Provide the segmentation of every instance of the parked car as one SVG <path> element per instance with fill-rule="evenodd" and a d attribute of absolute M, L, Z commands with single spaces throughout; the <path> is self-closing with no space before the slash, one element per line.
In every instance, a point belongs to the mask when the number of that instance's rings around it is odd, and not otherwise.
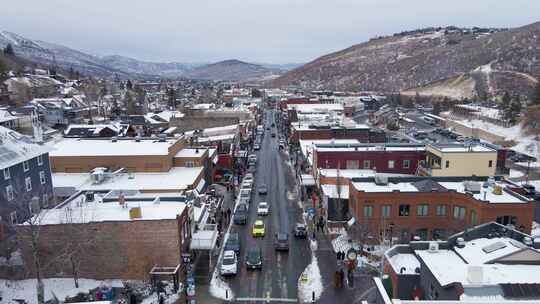
<path fill-rule="evenodd" d="M 239 204 L 236 209 L 233 217 L 233 221 L 234 223 L 239 225 L 243 225 L 247 224 L 248 214 L 248 209 L 246 204 Z"/>
<path fill-rule="evenodd" d="M 254 182 L 254 177 L 252 173 L 247 173 L 244 178 L 243 180 L 244 182 L 248 181 L 252 183 Z"/>
<path fill-rule="evenodd" d="M 257 144 L 255 144 L 253 148 L 255 149 L 253 150 L 260 150 L 260 146 L 257 142 Z"/>
<path fill-rule="evenodd" d="M 306 238 L 307 236 L 307 228 L 305 224 L 301 223 L 297 223 L 295 226 L 294 231 L 294 236 L 298 238 Z"/>
<path fill-rule="evenodd" d="M 222 262 L 220 270 L 221 275 L 225 276 L 226 275 L 236 275 L 237 273 L 238 266 L 237 265 L 237 256 L 235 252 L 236 251 L 229 250 L 225 250 L 227 251 L 224 251 Z"/>
<path fill-rule="evenodd" d="M 252 233 L 253 237 L 264 237 L 265 233 L 265 225 L 263 221 L 261 220 L 256 220 L 253 225 Z"/>
<path fill-rule="evenodd" d="M 240 199 L 248 200 L 249 201 L 251 197 L 251 190 L 249 189 L 241 189 L 239 193 L 239 194 Z"/>
<path fill-rule="evenodd" d="M 224 246 L 224 250 L 226 251 L 231 250 L 233 251 L 238 255 L 240 252 L 241 247 L 240 242 L 239 234 L 236 232 L 232 232 L 234 233 L 230 233 L 228 238 Z"/>
<path fill-rule="evenodd" d="M 246 265 L 247 269 L 262 269 L 262 262 L 263 264 L 262 257 L 262 250 L 258 247 L 254 247 L 248 251 L 246 258 Z"/>
<path fill-rule="evenodd" d="M 275 238 L 275 243 L 274 243 L 276 251 L 277 250 L 281 250 L 288 251 L 289 249 L 289 237 L 287 233 L 285 233 L 279 232 L 281 233 L 276 233 Z"/>
<path fill-rule="evenodd" d="M 272 138 L 275 138 L 276 137 L 276 133 L 274 131 L 271 135 Z"/>
<path fill-rule="evenodd" d="M 259 202 L 257 210 L 257 214 L 261 216 L 264 216 L 269 214 L 269 206 L 267 202 Z"/>
<path fill-rule="evenodd" d="M 264 184 L 260 184 L 258 188 L 258 193 L 261 194 L 266 195 L 267 193 L 267 185 L 263 183 Z"/>

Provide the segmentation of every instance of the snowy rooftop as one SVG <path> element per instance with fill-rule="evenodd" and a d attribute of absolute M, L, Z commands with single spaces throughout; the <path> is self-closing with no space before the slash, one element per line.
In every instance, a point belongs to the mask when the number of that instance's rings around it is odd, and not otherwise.
<path fill-rule="evenodd" d="M 49 225 L 71 223 L 84 223 L 95 222 L 118 221 L 149 220 L 159 220 L 176 219 L 177 215 L 181 214 L 186 206 L 186 203 L 182 201 L 158 201 L 160 202 L 146 200 L 126 201 L 123 207 L 118 201 L 110 202 L 98 202 L 97 199 L 93 201 L 85 202 L 82 195 L 71 201 L 69 204 L 53 209 L 45 209 L 38 215 L 40 218 L 39 225 Z M 141 218 L 130 219 L 130 209 L 136 207 L 141 207 Z"/>
<path fill-rule="evenodd" d="M 378 174 L 378 175 L 391 176 L 399 177 L 410 176 L 405 174 L 381 173 L 377 173 L 376 171 L 367 169 L 339 169 L 339 176 L 350 179 L 354 178 L 365 177 L 373 177 Z M 338 177 L 338 169 L 319 169 L 319 176 L 332 177 Z"/>
<path fill-rule="evenodd" d="M 207 149 L 203 148 L 185 148 L 181 150 L 173 157 L 180 158 L 196 158 L 201 157 L 206 153 Z"/>
<path fill-rule="evenodd" d="M 31 138 L 23 135 L 10 129 L 0 126 L 0 169 L 7 168 L 19 163 L 36 157 L 50 151 L 50 147 L 33 142 Z"/>
<path fill-rule="evenodd" d="M 304 156 L 307 156 L 308 151 L 309 151 L 311 155 L 313 150 L 314 145 L 319 144 L 357 144 L 361 143 L 358 140 L 354 139 L 338 139 L 336 140 L 301 140 L 299 141 L 300 147 Z M 309 159 L 310 163 L 311 161 L 311 156 Z"/>
<path fill-rule="evenodd" d="M 518 194 L 508 192 L 503 190 L 500 194 L 494 194 L 495 186 L 499 186 L 504 189 L 508 184 L 501 182 L 497 182 L 484 188 L 484 184 L 480 182 L 473 182 L 476 183 L 480 183 L 480 192 L 474 193 L 467 192 L 465 186 L 466 181 L 440 181 L 433 179 L 433 183 L 442 186 L 441 190 L 452 190 L 461 193 L 469 193 L 477 200 L 482 201 L 486 201 L 490 203 L 528 203 L 530 200 Z M 416 186 L 415 183 L 423 180 L 421 179 L 417 179 L 414 181 L 392 182 L 392 179 L 386 184 L 377 184 L 373 181 L 353 181 L 352 185 L 357 191 L 372 192 L 390 192 L 394 191 L 407 192 L 419 192 L 424 191 Z M 423 181 L 430 180 L 426 178 Z"/>
<path fill-rule="evenodd" d="M 411 253 L 400 253 L 390 257 L 389 262 L 393 269 L 395 273 L 399 274 L 416 274 L 415 270 L 420 267 L 420 263 L 415 255 Z M 404 269 L 403 273 L 400 270 Z"/>
<path fill-rule="evenodd" d="M 493 149 L 482 145 L 474 145 L 470 146 L 463 144 L 446 144 L 442 145 L 434 144 L 429 144 L 429 148 L 430 147 L 439 151 L 443 152 L 452 153 L 452 152 L 456 153 L 473 152 L 491 152 L 495 153 L 497 151 Z"/>
<path fill-rule="evenodd" d="M 297 112 L 302 113 L 317 113 L 333 111 L 343 111 L 344 107 L 343 108 L 343 104 L 335 103 L 337 104 L 288 104 L 288 109 L 296 109 Z"/>
<path fill-rule="evenodd" d="M 55 144 L 54 149 L 50 154 L 51 157 L 72 156 L 129 156 L 152 155 L 168 155 L 170 147 L 174 145 L 179 139 L 175 138 L 166 139 L 166 142 L 161 142 L 157 139 L 142 139 L 138 142 L 134 139 L 119 139 L 115 142 L 109 139 L 70 139 L 66 138 Z"/>
<path fill-rule="evenodd" d="M 128 190 L 151 191 L 169 191 L 174 190 L 178 191 L 196 187 L 195 183 L 197 179 L 202 173 L 204 169 L 203 167 L 175 167 L 167 172 L 163 172 L 149 173 L 145 172 L 125 173 L 119 174 L 111 178 L 106 178 L 102 183 L 96 184 L 92 183 L 89 173 L 53 173 L 52 176 L 53 187 L 74 187 L 79 190 Z"/>
<path fill-rule="evenodd" d="M 324 195 L 330 198 L 334 198 L 349 199 L 349 186 L 347 185 L 342 185 L 339 187 L 340 193 L 338 193 L 338 186 L 336 185 L 328 184 L 324 184 L 320 186 Z"/>
<path fill-rule="evenodd" d="M 521 250 L 526 247 L 523 243 L 518 242 L 513 239 L 505 237 L 500 237 L 498 238 L 479 238 L 466 242 L 465 247 L 461 248 L 455 247 L 454 249 L 457 253 L 462 258 L 468 263 L 474 265 L 487 263 L 496 259 Z M 488 247 L 491 245 L 495 246 L 500 249 L 491 252 L 487 252 L 483 249 Z"/>
<path fill-rule="evenodd" d="M 346 145 L 340 144 L 315 144 L 315 150 L 323 152 L 350 152 L 359 151 L 363 152 L 368 151 L 382 151 L 380 152 L 389 151 L 396 151 L 400 152 L 411 151 L 424 151 L 426 150 L 425 146 L 417 145 L 387 145 L 381 144 L 375 145 L 347 144 Z"/>
<path fill-rule="evenodd" d="M 459 282 L 464 286 L 493 285 L 507 283 L 540 283 L 540 277 L 538 273 L 540 270 L 540 265 L 525 265 L 489 264 L 475 263 L 467 264 L 454 250 L 439 250 L 435 252 L 431 252 L 427 250 L 419 250 L 415 251 L 416 255 L 424 262 L 442 286 L 445 286 L 455 282 Z M 479 281 L 471 280 L 469 273 L 471 266 L 477 266 L 481 268 L 482 275 Z"/>
<path fill-rule="evenodd" d="M 500 118 L 500 110 L 498 109 L 472 105 L 464 104 L 460 104 L 462 105 L 455 105 L 458 107 L 464 108 L 470 110 L 474 112 L 480 116 L 489 117 L 489 118 L 498 119 Z"/>
<path fill-rule="evenodd" d="M 238 131 L 238 124 L 233 124 L 235 125 L 231 125 L 220 127 L 207 128 L 202 130 L 202 133 L 198 134 L 201 137 L 205 137 L 216 136 L 234 134 Z M 189 137 L 195 135 L 195 131 L 187 131 L 189 132 L 185 132 L 185 135 Z"/>
<path fill-rule="evenodd" d="M 12 114 L 5 110 L 1 110 L 0 108 L 0 123 L 2 123 L 10 121 L 19 119 L 20 118 L 12 115 Z"/>

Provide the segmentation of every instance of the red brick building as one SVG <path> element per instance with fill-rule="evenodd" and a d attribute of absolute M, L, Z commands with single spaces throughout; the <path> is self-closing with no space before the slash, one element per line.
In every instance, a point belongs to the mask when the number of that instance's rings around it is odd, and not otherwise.
<path fill-rule="evenodd" d="M 426 155 L 426 150 L 424 145 L 416 144 L 396 144 L 374 145 L 361 144 L 353 145 L 349 144 L 345 145 L 319 144 L 313 148 L 313 159 L 314 167 L 326 169 L 362 169 L 385 173 L 406 174 L 415 175 L 419 162 L 425 159 Z"/>
<path fill-rule="evenodd" d="M 526 233 L 530 233 L 534 214 L 535 202 L 515 192 L 512 185 L 503 181 L 488 181 L 484 179 L 436 177 L 427 178 L 423 177 L 392 177 L 376 178 L 353 178 L 349 184 L 349 211 L 363 231 L 378 241 L 383 230 L 387 236 L 396 237 L 403 241 L 408 241 L 414 236 L 419 236 L 422 240 L 444 238 L 452 234 L 476 225 L 491 221 L 495 221 L 505 225 L 509 224 Z"/>
<path fill-rule="evenodd" d="M 383 130 L 371 128 L 367 126 L 343 127 L 336 127 L 324 126 L 326 127 L 308 126 L 303 125 L 299 127 L 294 125 L 292 127 L 291 142 L 295 143 L 299 143 L 299 140 L 310 140 L 351 139 L 355 139 L 363 143 L 382 143 L 386 142 L 386 135 Z"/>

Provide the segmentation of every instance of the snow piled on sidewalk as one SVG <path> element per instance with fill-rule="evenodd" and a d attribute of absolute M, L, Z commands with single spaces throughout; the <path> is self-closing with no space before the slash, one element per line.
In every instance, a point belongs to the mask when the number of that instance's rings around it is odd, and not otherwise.
<path fill-rule="evenodd" d="M 219 268 L 217 267 L 216 266 L 216 270 L 214 270 L 212 278 L 210 284 L 209 292 L 213 297 L 225 300 L 227 299 L 227 293 L 228 295 L 228 299 L 230 300 L 234 298 L 234 295 L 229 285 L 224 281 L 222 279 L 217 270 Z"/>
<path fill-rule="evenodd" d="M 318 260 L 314 253 L 312 253 L 312 259 L 310 264 L 306 268 L 303 272 L 299 279 L 298 284 L 298 292 L 299 300 L 303 303 L 311 303 L 312 299 L 312 293 L 315 292 L 315 300 L 319 299 L 322 293 L 323 289 L 322 278 L 318 264 Z M 303 283 L 302 278 L 307 276 L 307 281 Z"/>
<path fill-rule="evenodd" d="M 45 301 L 53 299 L 53 293 L 61 302 L 67 297 L 72 297 L 76 295 L 80 292 L 86 293 L 90 290 L 98 287 L 103 284 L 110 286 L 123 286 L 122 282 L 118 280 L 101 281 L 88 279 L 79 279 L 79 288 L 75 288 L 73 279 L 69 278 L 53 278 L 49 279 L 43 279 L 44 287 L 44 293 Z M 37 279 L 28 279 L 26 280 L 0 280 L 0 292 L 4 300 L 8 302 L 12 301 L 12 299 L 23 299 L 29 304 L 38 304 L 36 289 Z"/>

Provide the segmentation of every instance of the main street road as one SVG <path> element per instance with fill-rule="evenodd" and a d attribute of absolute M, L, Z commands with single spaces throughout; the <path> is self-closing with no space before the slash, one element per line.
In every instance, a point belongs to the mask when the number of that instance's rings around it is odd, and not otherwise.
<path fill-rule="evenodd" d="M 241 241 L 241 252 L 239 258 L 239 271 L 237 275 L 227 279 L 236 298 L 284 298 L 293 299 L 297 298 L 297 285 L 299 276 L 310 262 L 311 255 L 307 239 L 295 239 L 292 234 L 295 223 L 302 222 L 302 212 L 297 203 L 295 180 L 287 162 L 287 155 L 278 149 L 279 134 L 276 127 L 271 127 L 271 123 L 275 121 L 273 111 L 267 111 L 265 120 L 265 133 L 261 148 L 257 153 L 257 168 L 255 178 L 255 185 L 252 193 L 248 225 L 234 225 L 230 231 L 239 233 Z M 247 250 L 256 246 L 262 248 L 264 258 L 262 270 L 247 270 L 245 264 Z M 274 239 L 277 232 L 289 232 L 290 244 L 290 250 L 286 252 L 276 252 L 274 248 Z M 253 224 L 256 219 L 263 219 L 266 229 L 264 238 L 253 238 L 251 233 Z M 257 206 L 259 201 L 266 201 L 270 206 L 270 215 L 262 217 L 257 215 Z M 257 190 L 259 185 L 265 183 L 269 189 L 266 195 L 259 195 Z M 271 132 L 276 132 L 277 136 L 271 138 Z M 253 300 L 248 303 L 258 303 Z M 268 126 L 271 130 L 266 130 Z"/>

